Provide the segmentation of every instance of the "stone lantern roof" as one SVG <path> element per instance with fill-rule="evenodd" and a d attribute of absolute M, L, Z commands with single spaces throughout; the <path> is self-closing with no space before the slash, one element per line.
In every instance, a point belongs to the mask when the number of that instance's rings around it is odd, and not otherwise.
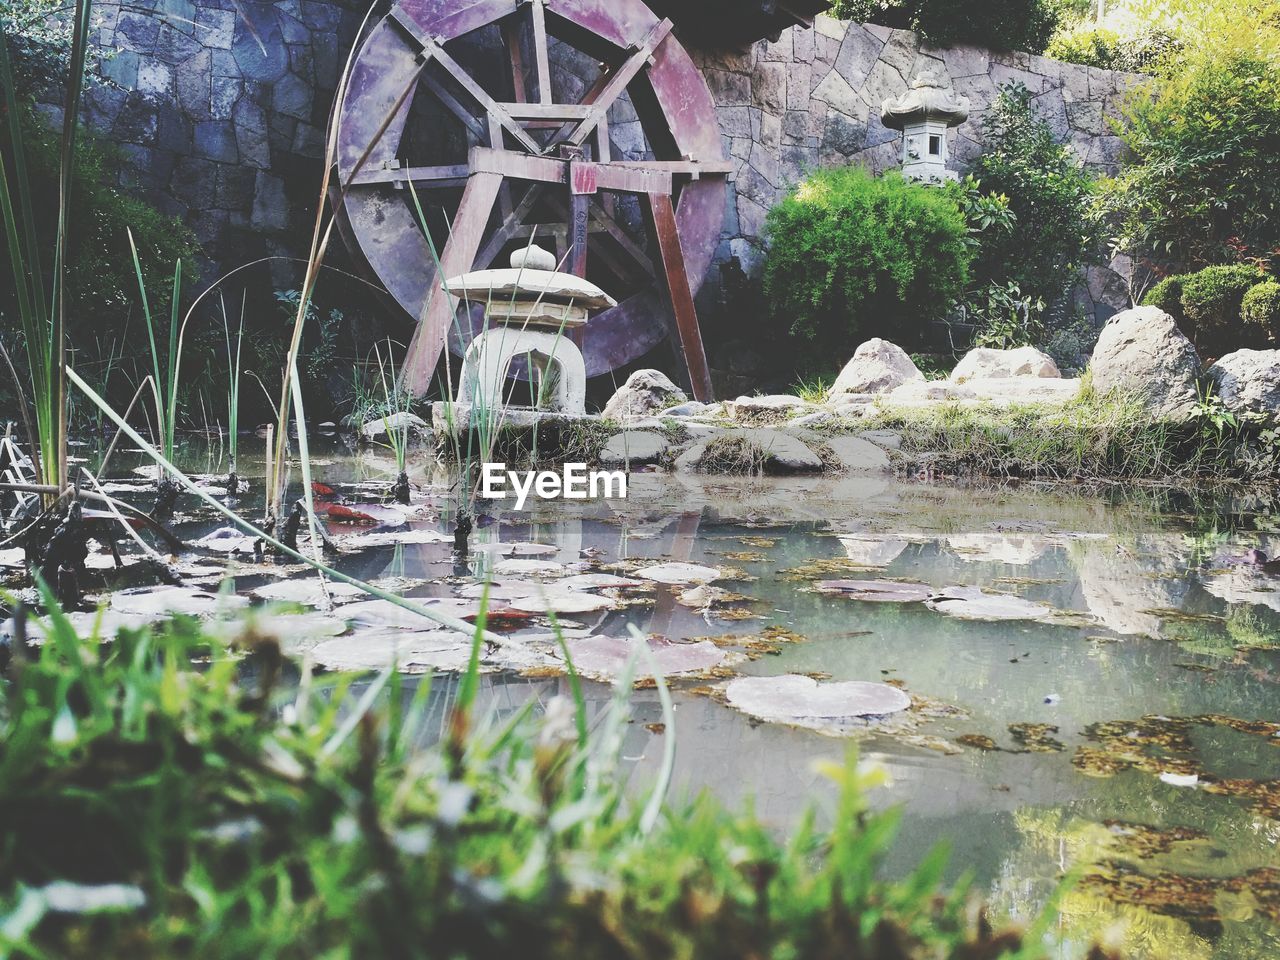
<path fill-rule="evenodd" d="M 572 274 L 557 271 L 555 256 L 535 244 L 511 254 L 510 267 L 469 272 L 444 281 L 445 290 L 456 297 L 486 304 L 488 317 L 498 322 L 558 326 L 579 326 L 586 322 L 589 310 L 616 306 L 616 300 L 595 284 Z"/>
<path fill-rule="evenodd" d="M 887 99 L 882 103 L 881 114 L 882 123 L 889 129 L 904 130 L 907 125 L 929 122 L 942 123 L 949 127 L 955 127 L 965 122 L 969 114 L 969 98 L 956 95 L 935 67 L 926 67 L 913 80 L 909 90 L 900 97 Z"/>

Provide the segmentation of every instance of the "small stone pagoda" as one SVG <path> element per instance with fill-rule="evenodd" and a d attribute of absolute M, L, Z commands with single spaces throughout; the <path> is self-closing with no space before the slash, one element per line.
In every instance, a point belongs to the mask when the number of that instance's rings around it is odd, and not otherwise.
<path fill-rule="evenodd" d="M 928 183 L 939 183 L 960 178 L 956 172 L 948 170 L 946 165 L 948 157 L 947 130 L 966 122 L 969 112 L 968 98 L 956 95 L 936 68 L 926 67 L 913 80 L 909 90 L 900 97 L 887 99 L 882 103 L 881 120 L 886 127 L 904 132 L 902 170 L 906 178 Z"/>
<path fill-rule="evenodd" d="M 585 414 L 586 373 L 582 353 L 570 334 L 587 322 L 591 310 L 613 307 L 617 302 L 595 284 L 572 274 L 558 271 L 553 253 L 532 244 L 511 254 L 509 268 L 474 271 L 445 281 L 445 291 L 464 302 L 485 304 L 486 327 L 469 345 L 464 358 L 458 405 L 478 405 L 491 411 L 503 404 L 503 390 L 513 359 L 526 357 L 534 389 L 535 409 L 568 414 Z"/>

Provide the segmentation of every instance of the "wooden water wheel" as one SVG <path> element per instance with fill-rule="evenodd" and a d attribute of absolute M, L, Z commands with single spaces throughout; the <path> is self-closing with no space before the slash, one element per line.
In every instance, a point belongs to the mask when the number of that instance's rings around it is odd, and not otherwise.
<path fill-rule="evenodd" d="M 373 150 L 355 177 L 343 211 L 347 236 L 402 308 L 419 321 L 401 374 L 408 390 L 425 393 L 447 343 L 460 350 L 479 327 L 478 316 L 455 318 L 456 301 L 441 292 L 429 232 L 446 276 L 489 267 L 529 240 L 556 249 L 565 270 L 591 279 L 619 299 L 619 305 L 596 316 L 575 335 L 593 377 L 640 358 L 669 336 L 686 364 L 695 397 L 711 400 L 711 384 L 693 301 L 720 237 L 728 171 L 713 102 L 700 72 L 671 31 L 671 21 L 656 16 L 639 0 L 403 0 L 367 35 L 357 55 L 339 127 L 339 172 L 345 181 L 372 142 Z"/>

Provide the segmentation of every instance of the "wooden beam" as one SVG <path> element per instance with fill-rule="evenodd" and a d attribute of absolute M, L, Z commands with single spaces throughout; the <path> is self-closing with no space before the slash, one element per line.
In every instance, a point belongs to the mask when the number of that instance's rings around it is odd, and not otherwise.
<path fill-rule="evenodd" d="M 459 186 L 465 184 L 469 176 L 470 170 L 468 164 L 431 166 L 367 168 L 361 170 L 351 182 L 357 185 L 390 183 L 401 189 L 408 182 L 429 187 Z"/>
<path fill-rule="evenodd" d="M 511 178 L 558 184 L 569 183 L 568 160 L 529 155 L 513 151 L 476 147 L 469 152 L 471 170 L 498 173 Z M 574 164 L 583 168 L 590 168 L 594 176 L 597 190 L 612 190 L 636 194 L 671 193 L 673 188 L 672 174 L 661 167 L 632 163 L 599 163 L 583 161 Z"/>
<path fill-rule="evenodd" d="M 675 319 L 678 345 L 683 356 L 694 396 L 700 402 L 711 403 L 713 394 L 711 380 L 680 240 L 674 208 L 669 193 L 648 194 L 648 202 L 664 276 L 666 280 Z"/>
<path fill-rule="evenodd" d="M 527 102 L 528 98 L 521 40 L 520 21 L 512 16 L 501 23 L 501 33 L 511 67 L 512 87 L 515 100 L 521 102 Z"/>
<path fill-rule="evenodd" d="M 585 118 L 590 110 L 590 105 L 580 104 L 559 105 L 553 104 L 529 103 L 503 103 L 499 104 L 515 119 L 533 119 L 565 121 Z"/>
<path fill-rule="evenodd" d="M 472 269 L 503 178 L 496 173 L 475 173 L 469 179 L 453 221 L 451 234 L 442 254 L 439 274 L 434 277 L 422 315 L 410 343 L 401 371 L 401 385 L 412 394 L 422 396 L 428 392 L 440 355 L 445 346 L 450 326 L 454 321 L 457 299 L 442 288 L 445 280 Z"/>
<path fill-rule="evenodd" d="M 552 104 L 547 32 L 546 28 L 544 0 L 530 0 L 533 35 L 533 45 L 537 78 L 537 86 L 540 104 Z"/>
<path fill-rule="evenodd" d="M 477 255 L 475 261 L 479 268 L 484 269 L 491 267 L 505 244 L 511 239 L 522 234 L 518 232 L 522 227 L 524 218 L 529 214 L 542 192 L 542 187 L 536 183 L 528 189 L 522 199 L 507 216 Z"/>

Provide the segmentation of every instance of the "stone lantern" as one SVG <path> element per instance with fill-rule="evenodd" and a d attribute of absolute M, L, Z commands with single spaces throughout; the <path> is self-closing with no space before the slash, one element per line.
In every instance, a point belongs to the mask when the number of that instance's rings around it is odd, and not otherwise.
<path fill-rule="evenodd" d="M 959 178 L 957 173 L 946 168 L 948 156 L 947 129 L 961 125 L 968 118 L 969 102 L 966 97 L 957 97 L 936 68 L 927 66 L 913 80 L 909 89 L 902 97 L 886 99 L 882 104 L 881 119 L 887 128 L 903 131 L 904 136 L 902 162 L 903 173 L 907 178 L 928 183 L 938 183 Z"/>
<path fill-rule="evenodd" d="M 474 271 L 444 281 L 445 290 L 457 298 L 485 304 L 486 328 L 470 343 L 464 358 L 458 404 L 493 409 L 502 404 L 503 388 L 513 359 L 526 357 L 536 397 L 545 400 L 548 412 L 585 414 L 586 366 L 581 351 L 568 333 L 586 324 L 590 310 L 616 306 L 616 301 L 594 284 L 572 274 L 557 271 L 554 254 L 532 244 L 512 254 L 509 268 Z"/>

